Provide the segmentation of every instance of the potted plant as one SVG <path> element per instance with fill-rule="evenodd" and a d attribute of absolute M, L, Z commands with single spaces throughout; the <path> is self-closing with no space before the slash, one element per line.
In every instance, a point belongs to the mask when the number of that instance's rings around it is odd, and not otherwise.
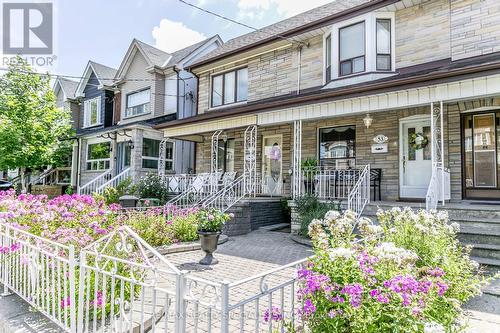
<path fill-rule="evenodd" d="M 218 260 L 213 257 L 213 252 L 215 252 L 217 248 L 218 242 L 222 229 L 226 222 L 230 220 L 233 214 L 227 214 L 213 208 L 211 209 L 203 209 L 198 212 L 198 233 L 202 250 L 207 254 L 199 263 L 205 265 L 217 264 Z"/>
<path fill-rule="evenodd" d="M 314 183 L 316 172 L 318 169 L 318 163 L 317 159 L 313 158 L 307 158 L 301 162 L 301 167 L 304 181 L 305 193 L 310 194 L 316 193 L 315 192 L 315 181 Z"/>

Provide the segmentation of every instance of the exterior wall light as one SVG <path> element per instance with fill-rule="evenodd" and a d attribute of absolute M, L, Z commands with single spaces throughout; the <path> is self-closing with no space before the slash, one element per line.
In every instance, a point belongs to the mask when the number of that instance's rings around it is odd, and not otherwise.
<path fill-rule="evenodd" d="M 370 126 L 371 126 L 373 122 L 373 118 L 371 117 L 369 113 L 363 118 L 364 126 L 365 124 L 366 128 L 370 128 Z"/>

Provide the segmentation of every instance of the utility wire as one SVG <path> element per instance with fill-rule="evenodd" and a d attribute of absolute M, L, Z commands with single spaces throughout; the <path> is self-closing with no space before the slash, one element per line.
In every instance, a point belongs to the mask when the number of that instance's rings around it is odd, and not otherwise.
<path fill-rule="evenodd" d="M 235 20 L 235 19 L 230 18 L 217 13 L 206 9 L 191 3 L 184 0 L 177 0 L 180 2 L 186 5 L 206 13 L 217 17 L 230 22 L 244 27 L 252 30 L 261 32 L 266 34 L 270 36 L 271 37 L 277 37 L 290 42 L 290 43 L 295 44 L 299 46 L 305 46 L 306 44 L 302 42 L 294 40 L 279 34 L 276 34 L 268 33 L 264 31 L 263 30 Z"/>

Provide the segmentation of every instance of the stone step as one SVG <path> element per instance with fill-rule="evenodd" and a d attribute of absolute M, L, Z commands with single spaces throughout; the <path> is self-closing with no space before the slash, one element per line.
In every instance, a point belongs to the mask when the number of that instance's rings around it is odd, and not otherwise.
<path fill-rule="evenodd" d="M 483 244 L 496 245 L 500 245 L 500 231 L 493 230 L 493 231 L 480 228 L 462 227 L 460 231 L 458 236 L 460 241 L 465 244 Z"/>
<path fill-rule="evenodd" d="M 492 259 L 500 260 L 500 245 L 486 244 L 471 244 L 473 248 L 471 254 L 472 256 L 477 257 Z"/>
<path fill-rule="evenodd" d="M 500 271 L 500 260 L 496 259 L 485 258 L 479 257 L 471 256 L 471 259 L 477 262 L 482 266 L 485 267 L 488 273 L 493 274 L 499 271 Z"/>

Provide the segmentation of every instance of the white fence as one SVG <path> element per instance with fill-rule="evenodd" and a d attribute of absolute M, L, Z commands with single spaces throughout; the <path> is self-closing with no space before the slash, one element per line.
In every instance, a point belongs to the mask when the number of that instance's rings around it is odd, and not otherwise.
<path fill-rule="evenodd" d="M 243 280 L 234 282 L 209 281 L 180 271 L 151 247 L 128 227 L 123 226 L 77 253 L 72 246 L 65 246 L 0 223 L 1 247 L 10 248 L 14 245 L 20 248 L 12 255 L 1 253 L 0 278 L 5 287 L 4 294 L 13 291 L 65 330 L 73 333 L 100 332 L 256 332 L 277 330 L 283 323 L 270 321 L 266 324 L 263 320 L 263 313 L 274 306 L 278 307 L 283 315 L 283 321 L 296 323 L 297 295 L 297 270 L 307 259 L 301 260 Z"/>

